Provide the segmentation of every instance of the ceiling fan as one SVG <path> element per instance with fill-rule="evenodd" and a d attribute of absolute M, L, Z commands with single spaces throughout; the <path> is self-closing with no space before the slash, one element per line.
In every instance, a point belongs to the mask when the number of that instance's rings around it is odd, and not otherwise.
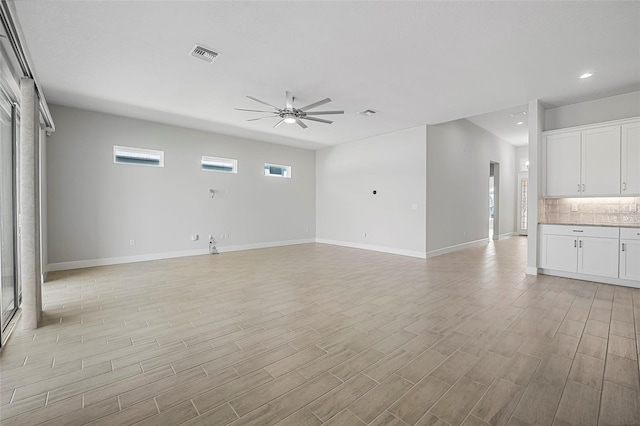
<path fill-rule="evenodd" d="M 236 110 L 242 111 L 268 113 L 273 115 L 246 120 L 253 121 L 269 118 L 280 118 L 280 121 L 273 126 L 275 128 L 279 126 L 283 123 L 291 124 L 296 123 L 303 129 L 309 127 L 301 120 L 309 120 L 329 124 L 333 123 L 333 121 L 312 117 L 314 115 L 345 114 L 344 111 L 308 111 L 312 109 L 325 104 L 331 102 L 331 98 L 326 98 L 300 108 L 294 108 L 293 103 L 295 99 L 290 91 L 285 91 L 285 108 L 280 108 L 251 96 L 247 96 L 247 98 L 268 106 L 274 109 L 274 111 L 270 111 L 247 109 L 236 108 Z"/>

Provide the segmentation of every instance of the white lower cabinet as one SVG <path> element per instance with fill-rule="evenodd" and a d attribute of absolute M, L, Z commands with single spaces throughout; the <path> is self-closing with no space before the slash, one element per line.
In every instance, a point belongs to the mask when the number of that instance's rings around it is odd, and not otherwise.
<path fill-rule="evenodd" d="M 581 237 L 578 240 L 578 273 L 614 278 L 618 278 L 618 254 L 619 238 L 603 238 Z"/>
<path fill-rule="evenodd" d="M 619 277 L 622 279 L 640 281 L 640 229 L 636 228 L 620 228 L 620 266 Z"/>
<path fill-rule="evenodd" d="M 553 271 L 565 272 L 611 278 L 619 278 L 619 228 L 612 227 L 552 225 L 542 225 L 541 268 Z"/>
<path fill-rule="evenodd" d="M 543 268 L 561 271 L 572 272 L 577 272 L 577 238 L 573 236 L 550 234 L 543 233 L 542 244 L 542 257 L 541 262 Z"/>

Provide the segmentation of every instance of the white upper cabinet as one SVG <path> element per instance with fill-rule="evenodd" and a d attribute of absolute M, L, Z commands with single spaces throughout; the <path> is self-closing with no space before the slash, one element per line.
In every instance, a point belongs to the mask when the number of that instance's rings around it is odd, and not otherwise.
<path fill-rule="evenodd" d="M 581 183 L 580 179 L 581 171 L 581 131 L 549 135 L 545 137 L 546 151 L 547 191 L 547 196 L 579 196 L 581 191 Z"/>
<path fill-rule="evenodd" d="M 620 126 L 609 126 L 582 132 L 582 146 L 581 191 L 583 196 L 603 196 L 620 193 L 620 179 L 621 147 L 620 140 L 621 130 Z"/>
<path fill-rule="evenodd" d="M 634 123 L 622 126 L 622 158 L 621 190 L 621 194 L 626 195 L 640 195 L 640 123 Z"/>
<path fill-rule="evenodd" d="M 543 141 L 546 190 L 543 195 L 549 197 L 594 197 L 627 195 L 640 196 L 640 122 L 635 118 L 568 129 L 545 132 Z"/>

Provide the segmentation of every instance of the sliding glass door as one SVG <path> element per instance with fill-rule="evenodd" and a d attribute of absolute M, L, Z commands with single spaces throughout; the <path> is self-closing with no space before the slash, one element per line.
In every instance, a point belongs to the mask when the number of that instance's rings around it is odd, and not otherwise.
<path fill-rule="evenodd" d="M 0 284 L 1 288 L 0 297 L 0 337 L 4 337 L 5 329 L 19 305 L 19 292 L 15 258 L 16 254 L 16 228 L 15 199 L 16 195 L 15 188 L 15 165 L 16 115 L 10 102 L 0 94 Z"/>

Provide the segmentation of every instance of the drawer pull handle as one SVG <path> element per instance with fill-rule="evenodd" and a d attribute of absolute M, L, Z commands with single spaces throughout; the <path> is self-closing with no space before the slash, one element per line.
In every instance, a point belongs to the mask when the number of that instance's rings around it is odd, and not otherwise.
<path fill-rule="evenodd" d="M 626 182 L 623 182 L 622 185 L 622 190 L 625 191 L 627 190 Z"/>
<path fill-rule="evenodd" d="M 572 232 L 585 232 L 582 230 L 572 230 Z"/>
<path fill-rule="evenodd" d="M 577 246 L 577 240 L 574 240 L 574 248 L 578 247 Z"/>
<path fill-rule="evenodd" d="M 622 246 L 621 251 L 624 252 L 625 250 L 625 243 L 622 243 Z"/>
<path fill-rule="evenodd" d="M 580 192 L 580 183 L 578 183 L 577 186 L 577 192 Z"/>
<path fill-rule="evenodd" d="M 579 242 L 579 248 L 582 248 L 583 242 L 581 239 Z"/>

